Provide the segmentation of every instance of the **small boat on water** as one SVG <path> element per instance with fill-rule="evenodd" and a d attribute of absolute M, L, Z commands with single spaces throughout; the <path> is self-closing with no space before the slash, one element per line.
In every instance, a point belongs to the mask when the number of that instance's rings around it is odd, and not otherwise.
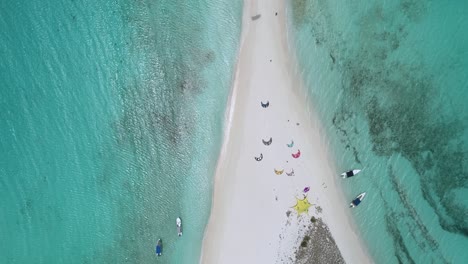
<path fill-rule="evenodd" d="M 180 217 L 177 217 L 176 221 L 177 231 L 179 237 L 182 236 L 182 221 Z"/>
<path fill-rule="evenodd" d="M 342 178 L 347 178 L 352 177 L 356 175 L 360 172 L 362 171 L 358 169 L 353 169 L 355 170 L 352 170 L 345 172 L 341 174 Z"/>
<path fill-rule="evenodd" d="M 156 252 L 157 256 L 161 256 L 162 254 L 162 247 L 163 249 L 162 240 L 160 239 L 158 239 L 156 247 Z"/>
<path fill-rule="evenodd" d="M 357 206 L 361 203 L 364 198 L 366 194 L 365 192 L 364 192 L 360 194 L 350 203 L 350 207 L 353 208 Z"/>

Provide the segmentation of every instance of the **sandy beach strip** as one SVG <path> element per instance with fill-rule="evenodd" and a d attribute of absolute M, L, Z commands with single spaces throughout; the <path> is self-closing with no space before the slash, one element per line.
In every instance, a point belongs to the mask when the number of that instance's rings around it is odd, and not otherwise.
<path fill-rule="evenodd" d="M 337 174 L 327 146 L 327 141 L 317 117 L 302 94 L 302 80 L 294 70 L 295 65 L 288 53 L 288 46 L 285 17 L 285 0 L 245 0 L 241 42 L 234 82 L 227 111 L 225 136 L 214 180 L 214 193 L 210 218 L 205 233 L 200 263 L 207 264 L 252 263 L 295 263 L 297 255 L 306 255 L 307 247 L 300 246 L 305 235 L 311 235 L 311 247 L 319 248 L 321 236 L 315 236 L 314 226 L 311 222 L 312 215 L 319 219 L 320 226 L 330 233 L 340 253 L 334 252 L 333 256 L 342 257 L 346 263 L 368 263 L 372 262 L 358 234 L 349 209 L 339 186 L 342 180 Z M 312 205 L 307 213 L 298 214 L 292 207 L 296 204 L 296 198 L 302 199 L 305 194 Z M 310 191 L 304 192 L 304 187 L 310 187 Z M 269 142 L 271 137 L 271 144 L 264 144 L 262 140 Z M 254 158 L 264 157 L 260 162 Z M 299 152 L 299 158 L 292 157 Z M 269 107 L 261 107 L 269 102 Z M 295 176 L 287 176 L 293 171 Z M 293 147 L 287 146 L 293 141 Z M 321 259 L 316 256 L 312 259 Z"/>

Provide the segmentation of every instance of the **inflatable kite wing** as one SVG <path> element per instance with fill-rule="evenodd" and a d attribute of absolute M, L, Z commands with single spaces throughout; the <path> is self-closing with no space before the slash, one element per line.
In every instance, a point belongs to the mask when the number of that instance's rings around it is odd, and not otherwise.
<path fill-rule="evenodd" d="M 256 161 L 261 161 L 263 159 L 263 155 L 261 152 L 259 157 L 254 157 Z"/>
<path fill-rule="evenodd" d="M 284 172 L 284 168 L 283 170 L 278 170 L 274 169 L 275 174 L 280 175 Z"/>
<path fill-rule="evenodd" d="M 270 137 L 271 138 L 267 141 L 266 141 L 262 139 L 263 144 L 267 146 L 269 146 L 272 142 L 272 138 Z"/>
<path fill-rule="evenodd" d="M 288 147 L 291 148 L 294 146 L 294 141 L 292 140 L 290 144 L 287 144 Z"/>
<path fill-rule="evenodd" d="M 261 102 L 261 106 L 264 108 L 270 107 L 269 106 L 269 101 L 268 101 L 265 103 Z"/>
<path fill-rule="evenodd" d="M 286 172 L 287 176 L 295 176 L 294 171 L 294 169 L 292 169 L 290 173 Z"/>
<path fill-rule="evenodd" d="M 293 152 L 292 156 L 294 158 L 299 158 L 301 154 L 300 150 L 298 150 L 298 152 L 294 154 Z"/>

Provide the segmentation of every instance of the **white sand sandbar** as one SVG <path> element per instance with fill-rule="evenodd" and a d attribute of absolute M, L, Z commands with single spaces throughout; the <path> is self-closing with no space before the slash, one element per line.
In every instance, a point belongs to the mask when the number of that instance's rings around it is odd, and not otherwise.
<path fill-rule="evenodd" d="M 341 178 L 337 175 L 327 147 L 327 142 L 319 121 L 302 95 L 301 79 L 293 70 L 295 65 L 289 54 L 285 18 L 285 2 L 280 0 L 245 0 L 241 43 L 233 86 L 230 98 L 225 137 L 216 172 L 212 209 L 203 244 L 201 264 L 256 263 L 294 263 L 294 253 L 300 243 L 312 216 L 321 217 L 328 227 L 346 263 L 372 263 L 359 237 L 347 206 L 349 201 L 345 200 L 339 186 Z M 310 202 L 322 209 L 321 214 L 313 207 L 299 217 L 291 207 L 304 195 L 303 190 L 307 186 L 311 187 L 307 195 Z M 292 153 L 302 152 L 299 158 L 293 158 Z M 265 145 L 262 140 L 268 141 L 272 137 L 271 145 Z M 269 105 L 266 109 L 260 104 L 269 101 Z M 261 153 L 264 158 L 260 161 L 255 160 Z M 295 145 L 291 148 L 287 146 L 293 140 Z M 283 172 L 280 176 L 275 173 L 275 169 Z M 251 19 L 260 13 L 258 20 Z M 286 176 L 293 171 L 295 176 Z M 291 215 L 287 216 L 286 212 L 291 210 Z"/>

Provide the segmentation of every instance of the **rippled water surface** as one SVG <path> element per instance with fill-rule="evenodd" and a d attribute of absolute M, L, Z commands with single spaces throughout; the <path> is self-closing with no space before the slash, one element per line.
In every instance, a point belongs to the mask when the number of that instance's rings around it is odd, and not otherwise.
<path fill-rule="evenodd" d="M 241 1 L 129 1 L 125 0 L 103 1 L 6 1 L 0 2 L 0 177 L 1 199 L 0 236 L 4 242 L 0 248 L 0 263 L 150 263 L 156 260 L 154 249 L 157 238 L 164 240 L 164 255 L 160 263 L 198 263 L 201 242 L 211 203 L 211 180 L 221 140 L 224 109 L 229 90 L 240 30 Z M 185 223 L 184 237 L 177 239 L 174 219 L 180 215 Z"/>

